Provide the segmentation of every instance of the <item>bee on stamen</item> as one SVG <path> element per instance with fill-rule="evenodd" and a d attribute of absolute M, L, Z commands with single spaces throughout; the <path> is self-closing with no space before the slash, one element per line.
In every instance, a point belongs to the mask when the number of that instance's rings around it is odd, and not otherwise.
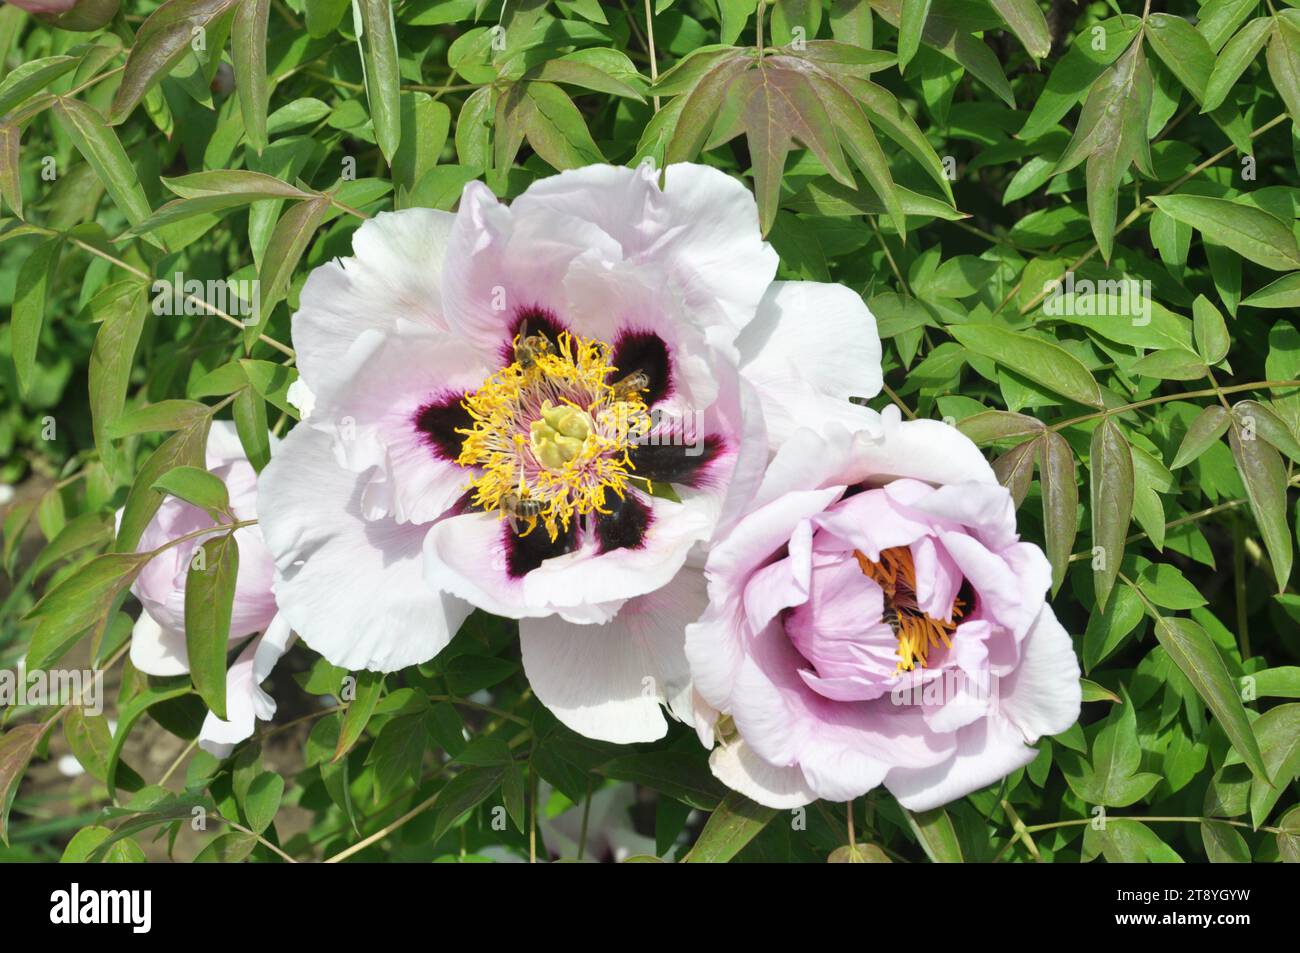
<path fill-rule="evenodd" d="M 891 605 L 886 605 L 882 614 L 882 618 L 892 629 L 896 638 L 901 630 L 901 622 L 899 617 L 898 610 Z"/>
<path fill-rule="evenodd" d="M 539 358 L 550 353 L 552 349 L 549 339 L 540 334 L 529 335 L 526 321 L 522 327 L 514 345 L 514 355 L 522 370 L 526 372 L 536 366 Z"/>
<path fill-rule="evenodd" d="M 612 400 L 617 401 L 625 401 L 637 396 L 643 391 L 649 388 L 650 382 L 648 375 L 643 371 L 638 370 L 625 376 L 612 385 Z"/>
<path fill-rule="evenodd" d="M 523 536 L 534 529 L 544 508 L 542 501 L 530 498 L 525 498 L 514 492 L 509 492 L 502 496 L 500 502 L 500 508 L 510 523 L 511 529 L 515 534 Z M 524 520 L 528 522 L 527 530 L 523 533 L 519 533 L 519 520 Z"/>

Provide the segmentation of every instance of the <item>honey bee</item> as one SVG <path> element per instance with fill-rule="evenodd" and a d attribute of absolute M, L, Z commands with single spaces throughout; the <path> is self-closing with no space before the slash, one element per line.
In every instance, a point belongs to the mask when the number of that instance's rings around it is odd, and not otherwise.
<path fill-rule="evenodd" d="M 501 510 L 509 521 L 513 532 L 518 533 L 520 520 L 527 520 L 530 532 L 544 508 L 542 501 L 530 498 L 524 498 L 513 492 L 504 494 L 501 498 L 500 505 Z"/>
<path fill-rule="evenodd" d="M 614 401 L 624 401 L 636 396 L 642 391 L 648 389 L 650 382 L 648 375 L 643 371 L 638 370 L 625 376 L 612 385 L 612 396 Z"/>
<path fill-rule="evenodd" d="M 882 620 L 890 626 L 895 636 L 897 636 L 901 627 L 898 610 L 892 606 L 886 605 L 882 614 Z"/>
<path fill-rule="evenodd" d="M 520 330 L 518 339 L 514 346 L 514 355 L 522 370 L 527 371 L 536 366 L 538 358 L 551 352 L 551 342 L 543 335 L 539 334 L 529 335 L 526 321 Z"/>

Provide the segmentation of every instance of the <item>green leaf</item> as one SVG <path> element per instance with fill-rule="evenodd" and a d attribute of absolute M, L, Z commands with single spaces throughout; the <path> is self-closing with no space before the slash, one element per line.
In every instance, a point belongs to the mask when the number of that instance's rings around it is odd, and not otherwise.
<path fill-rule="evenodd" d="M 904 70 L 919 48 L 923 29 L 931 7 L 931 0 L 901 0 L 901 10 L 898 26 L 898 59 L 900 72 Z"/>
<path fill-rule="evenodd" d="M 1244 427 L 1235 415 L 1229 433 L 1229 444 L 1246 492 L 1250 508 L 1271 561 L 1279 592 L 1285 589 L 1292 565 L 1292 543 L 1287 520 L 1287 472 L 1281 456 L 1275 448 Z"/>
<path fill-rule="evenodd" d="M 284 778 L 275 772 L 267 771 L 258 775 L 251 783 L 241 805 L 245 817 L 251 830 L 259 834 L 263 833 L 270 827 L 279 809 L 285 787 Z"/>
<path fill-rule="evenodd" d="M 1084 634 L 1082 657 L 1085 671 L 1090 672 L 1113 652 L 1137 627 L 1143 617 L 1142 603 L 1136 591 L 1127 585 L 1115 590 L 1113 596 L 1103 608 L 1097 606 L 1091 614 Z"/>
<path fill-rule="evenodd" d="M 1300 308 L 1300 274 L 1293 274 L 1283 276 L 1254 292 L 1242 301 L 1240 305 L 1261 308 Z"/>
<path fill-rule="evenodd" d="M 95 173 L 127 220 L 135 227 L 149 217 L 151 208 L 138 176 L 116 134 L 96 110 L 77 100 L 60 98 L 54 103 L 54 112 L 64 130 Z"/>
<path fill-rule="evenodd" d="M 361 46 L 366 93 L 377 141 L 384 156 L 391 163 L 401 142 L 400 103 L 400 72 L 393 12 L 389 0 L 355 0 L 354 8 L 358 40 Z"/>
<path fill-rule="evenodd" d="M 53 82 L 79 65 L 80 58 L 73 56 L 48 56 L 20 63 L 7 73 L 0 85 L 0 115 L 10 113 L 33 95 L 49 88 Z"/>
<path fill-rule="evenodd" d="M 524 130 L 530 144 L 540 157 L 558 170 L 574 168 L 605 161 L 599 148 L 592 138 L 582 115 L 564 91 L 553 83 L 531 82 L 526 85 L 526 98 L 530 107 L 524 112 Z"/>
<path fill-rule="evenodd" d="M 10 728 L 0 736 L 0 840 L 9 846 L 8 825 L 9 815 L 19 784 L 38 745 L 45 734 L 45 725 L 21 724 Z"/>
<path fill-rule="evenodd" d="M 1271 33 L 1274 20 L 1270 17 L 1260 17 L 1253 20 L 1229 40 L 1219 53 L 1207 83 L 1202 103 L 1202 113 L 1213 111 L 1221 105 L 1243 72 L 1257 57 Z"/>
<path fill-rule="evenodd" d="M 903 811 L 909 824 L 929 859 L 934 863 L 963 863 L 964 859 L 954 826 L 949 816 L 943 808 L 936 808 L 928 811 L 920 812 Z"/>
<path fill-rule="evenodd" d="M 1253 400 L 1242 400 L 1233 405 L 1232 410 L 1233 417 L 1243 425 L 1243 440 L 1247 425 L 1259 437 L 1295 462 L 1300 463 L 1300 441 L 1287 424 L 1272 410 L 1266 405 Z"/>
<path fill-rule="evenodd" d="M 169 471 L 154 483 L 154 488 L 169 493 L 197 506 L 216 513 L 225 513 L 229 511 L 230 504 L 227 490 L 221 479 L 204 469 L 188 466 L 180 466 Z"/>
<path fill-rule="evenodd" d="M 1204 100 L 1208 81 L 1215 64 L 1215 55 L 1208 43 L 1187 20 L 1179 16 L 1163 13 L 1153 13 L 1148 16 L 1145 35 L 1152 48 L 1168 68 L 1199 102 Z"/>
<path fill-rule="evenodd" d="M 990 0 L 990 4 L 1021 42 L 1032 58 L 1039 61 L 1050 53 L 1052 42 L 1047 20 L 1035 0 Z"/>
<path fill-rule="evenodd" d="M 405 782 L 418 782 L 421 765 L 429 741 L 425 712 L 393 717 L 385 723 L 367 757 L 367 764 L 374 765 L 375 779 L 375 797 L 382 803 L 391 799 Z"/>
<path fill-rule="evenodd" d="M 777 813 L 775 809 L 762 806 L 734 791 L 729 793 L 709 816 L 697 841 L 684 858 L 684 862 L 703 863 L 725 863 L 733 858 L 770 823 Z"/>
<path fill-rule="evenodd" d="M 948 328 L 953 337 L 965 347 L 998 363 L 1057 393 L 1083 404 L 1096 407 L 1102 407 L 1101 393 L 1090 372 L 1074 357 L 1056 344 L 994 325 L 972 323 Z"/>
<path fill-rule="evenodd" d="M 1198 295 L 1193 303 L 1194 329 L 1197 351 L 1207 364 L 1214 365 L 1222 361 L 1227 355 L 1230 344 L 1230 337 L 1221 312 L 1203 295 Z"/>
<path fill-rule="evenodd" d="M 25 617 L 38 623 L 27 653 L 28 670 L 43 668 L 58 657 L 89 629 L 99 633 L 108 623 L 114 603 L 124 594 L 148 559 L 148 554 L 111 553 L 97 556 L 49 589 Z"/>
<path fill-rule="evenodd" d="M 466 768 L 447 783 L 438 794 L 436 804 L 436 820 L 430 843 L 436 843 L 462 818 L 470 811 L 485 800 L 501 786 L 506 770 L 504 765 Z"/>
<path fill-rule="evenodd" d="M 1289 225 L 1259 208 L 1224 199 L 1188 194 L 1151 196 L 1151 201 L 1176 220 L 1185 223 L 1202 232 L 1207 240 L 1224 245 L 1251 261 L 1273 270 L 1292 270 L 1300 268 L 1300 248 Z"/>
<path fill-rule="evenodd" d="M 677 751 L 653 751 L 621 756 L 601 766 L 601 773 L 607 777 L 642 785 L 683 802 L 698 810 L 714 811 L 727 792 L 716 779 L 703 762 L 694 760 Z"/>
<path fill-rule="evenodd" d="M 245 344 L 250 348 L 264 329 L 272 310 L 287 295 L 292 276 L 313 235 L 322 223 L 330 207 L 328 199 L 322 197 L 296 203 L 283 214 L 275 226 L 263 257 L 259 275 L 260 287 L 259 313 L 255 324 L 245 329 Z"/>
<path fill-rule="evenodd" d="M 1177 469 L 1194 461 L 1219 440 L 1231 425 L 1231 418 L 1227 410 L 1217 403 L 1205 406 L 1189 427 L 1169 468 Z"/>
<path fill-rule="evenodd" d="M 19 267 L 12 313 L 12 344 L 13 358 L 21 391 L 26 394 L 30 388 L 33 379 L 37 349 L 45 314 L 49 288 L 57 268 L 62 240 L 56 236 L 38 245 Z"/>
<path fill-rule="evenodd" d="M 236 88 L 247 141 L 260 155 L 267 143 L 267 109 L 268 101 L 266 57 L 267 34 L 270 0 L 240 0 L 236 10 L 231 37 Z"/>
<path fill-rule="evenodd" d="M 1222 821 L 1204 821 L 1200 826 L 1202 840 L 1207 856 L 1212 863 L 1249 863 L 1251 859 L 1249 847 L 1236 828 Z"/>
<path fill-rule="evenodd" d="M 226 720 L 226 659 L 234 597 L 239 565 L 239 550 L 233 531 L 214 538 L 206 538 L 196 549 L 187 575 L 184 599 L 186 647 L 191 676 L 196 690 L 213 713 L 222 720 Z"/>
<path fill-rule="evenodd" d="M 1259 717 L 1252 726 L 1267 770 L 1267 779 L 1256 777 L 1252 780 L 1250 801 L 1251 821 L 1257 829 L 1265 822 L 1278 800 L 1300 773 L 1300 704 L 1284 704 L 1271 709 Z"/>
<path fill-rule="evenodd" d="M 1035 459 L 1038 454 L 1040 440 L 1035 439 L 1027 441 L 1008 451 L 994 461 L 992 466 L 999 483 L 1010 491 L 1014 506 L 1018 509 L 1029 491 Z"/>
<path fill-rule="evenodd" d="M 180 430 L 200 422 L 211 415 L 211 408 L 200 402 L 188 400 L 164 400 L 125 413 L 106 427 L 107 436 L 115 440 L 142 433 Z"/>
<path fill-rule="evenodd" d="M 384 674 L 366 670 L 358 673 L 355 677 L 355 693 L 345 712 L 336 747 L 331 760 L 337 762 L 346 755 L 360 739 L 382 694 Z"/>
<path fill-rule="evenodd" d="M 1136 163 L 1140 170 L 1150 172 L 1151 160 L 1146 128 L 1152 102 L 1153 80 L 1140 42 L 1135 42 L 1093 85 L 1084 106 L 1074 135 L 1056 166 L 1056 173 L 1067 172 L 1086 159 L 1088 211 L 1092 229 L 1105 260 L 1109 261 L 1115 228 L 1119 184 L 1131 164 Z"/>
<path fill-rule="evenodd" d="M 1131 452 L 1123 434 L 1111 418 L 1107 416 L 1092 434 L 1089 464 L 1090 474 L 1090 509 L 1092 520 L 1092 538 L 1094 550 L 1094 586 L 1098 605 L 1105 606 L 1122 562 L 1127 533 L 1132 513 L 1134 493 L 1134 475 Z"/>
<path fill-rule="evenodd" d="M 1273 30 L 1269 38 L 1266 55 L 1269 74 L 1294 123 L 1300 115 L 1300 12 L 1286 9 L 1274 18 Z"/>
<path fill-rule="evenodd" d="M 131 48 L 121 82 L 114 96 L 108 122 L 115 125 L 124 120 L 146 94 L 170 72 L 190 50 L 195 30 L 207 30 L 217 18 L 228 11 L 239 0 L 168 0 L 151 13 L 137 31 L 134 44 Z"/>
<path fill-rule="evenodd" d="M 1073 451 L 1066 440 L 1055 432 L 1047 432 L 1042 439 L 1039 451 L 1039 463 L 1042 497 L 1045 551 L 1052 565 L 1053 594 L 1058 591 L 1065 577 L 1077 532 L 1079 520 L 1076 466 Z"/>
<path fill-rule="evenodd" d="M 122 465 L 111 443 L 110 430 L 122 415 L 137 347 L 148 312 L 145 306 L 146 288 L 142 283 L 119 299 L 120 303 L 100 325 L 90 357 L 88 377 L 90 412 L 95 443 L 106 466 L 116 474 Z"/>
<path fill-rule="evenodd" d="M 1050 131 L 1069 112 L 1107 67 L 1129 48 L 1142 23 L 1138 16 L 1122 15 L 1107 19 L 1086 30 L 1080 30 L 1066 53 L 1055 65 L 1042 92 L 1036 100 L 1028 118 L 1018 134 L 1021 140 L 1033 141 Z"/>
<path fill-rule="evenodd" d="M 256 847 L 258 842 L 254 835 L 238 831 L 228 831 L 220 834 L 207 844 L 194 858 L 193 863 L 217 863 L 228 864 L 239 863 L 246 859 Z"/>
<path fill-rule="evenodd" d="M 1188 619 L 1162 616 L 1148 606 L 1155 620 L 1155 632 L 1158 640 L 1210 709 L 1237 751 L 1257 777 L 1268 779 L 1269 775 L 1235 684 L 1214 642 L 1201 626 Z"/>
<path fill-rule="evenodd" d="M 165 472 L 177 466 L 203 467 L 208 430 L 211 422 L 211 414 L 204 414 L 183 427 L 161 444 L 145 462 L 138 472 L 126 499 L 119 524 L 115 550 L 120 553 L 135 551 L 142 534 L 163 501 L 164 495 L 152 487 Z"/>
<path fill-rule="evenodd" d="M 245 387 L 236 393 L 232 411 L 238 437 L 246 456 L 256 472 L 260 473 L 269 462 L 271 453 L 265 405 L 265 399 L 251 387 Z"/>
<path fill-rule="evenodd" d="M 989 410 L 965 418 L 957 422 L 956 427 L 979 447 L 1000 440 L 1035 436 L 1045 432 L 1045 426 L 1035 418 L 1022 414 L 1005 411 Z M 880 322 L 881 317 L 878 307 L 873 300 L 872 308 Z"/>

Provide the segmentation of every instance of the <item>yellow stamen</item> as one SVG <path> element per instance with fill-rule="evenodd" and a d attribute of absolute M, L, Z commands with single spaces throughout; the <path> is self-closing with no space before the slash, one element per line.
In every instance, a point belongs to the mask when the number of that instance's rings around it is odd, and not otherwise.
<path fill-rule="evenodd" d="M 913 670 L 918 664 L 923 668 L 927 667 L 929 651 L 942 647 L 951 647 L 950 637 L 957 627 L 957 620 L 963 616 L 964 600 L 955 598 L 950 614 L 953 621 L 936 619 L 921 611 L 916 602 L 916 572 L 910 549 L 906 547 L 893 547 L 881 551 L 879 562 L 873 561 L 860 551 L 855 551 L 855 556 L 863 573 L 879 585 L 884 593 L 884 618 L 891 626 L 898 641 L 896 673 Z"/>
<path fill-rule="evenodd" d="M 616 393 L 610 382 L 620 379 L 603 343 L 562 333 L 553 349 L 535 355 L 526 368 L 517 360 L 491 376 L 462 402 L 473 422 L 471 427 L 456 431 L 465 437 L 457 463 L 479 471 L 470 484 L 476 505 L 507 517 L 522 505 L 529 507 L 530 527 L 540 520 L 553 540 L 577 518 L 593 512 L 607 513 L 607 492 L 622 498 L 633 468 L 627 449 L 649 415 L 640 394 Z"/>

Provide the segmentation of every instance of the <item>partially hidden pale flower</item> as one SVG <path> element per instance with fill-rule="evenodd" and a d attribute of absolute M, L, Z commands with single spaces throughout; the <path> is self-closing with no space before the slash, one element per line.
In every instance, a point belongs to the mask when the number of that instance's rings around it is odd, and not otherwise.
<path fill-rule="evenodd" d="M 235 530 L 239 564 L 229 636 L 232 645 L 255 635 L 227 671 L 226 721 L 209 712 L 199 735 L 200 747 L 224 758 L 236 743 L 252 735 L 256 719 L 271 720 L 276 702 L 259 687 L 294 639 L 287 621 L 278 614 L 272 588 L 274 563 L 263 541 L 260 526 L 252 525 Z M 137 669 L 149 675 L 171 676 L 189 673 L 184 611 L 187 576 L 196 550 L 208 537 L 199 536 L 165 550 L 145 564 L 131 589 L 143 607 L 133 631 L 129 657 Z M 232 423 L 218 420 L 211 425 L 206 451 L 206 468 L 226 484 L 233 515 L 240 520 L 256 519 L 257 475 L 246 457 Z M 178 538 L 217 524 L 205 510 L 169 495 L 143 533 L 137 551 L 152 551 Z"/>
<path fill-rule="evenodd" d="M 39 14 L 58 14 L 66 12 L 76 6 L 78 0 L 5 0 L 13 5 L 30 13 Z"/>
<path fill-rule="evenodd" d="M 1069 637 L 1045 601 L 1051 567 L 1038 547 L 1017 537 L 1013 502 L 975 446 L 960 431 L 934 420 L 901 421 L 896 407 L 885 410 L 877 428 L 852 432 L 836 425 L 798 432 L 774 458 L 757 493 L 733 531 L 711 551 L 707 566 L 710 608 L 688 631 L 687 653 L 698 696 L 697 725 L 706 744 L 717 742 L 710 764 L 721 781 L 772 807 L 794 807 L 817 799 L 850 800 L 882 784 L 908 809 L 928 810 L 990 784 L 1033 760 L 1037 738 L 1066 730 L 1077 718 L 1081 703 L 1078 666 Z"/>
<path fill-rule="evenodd" d="M 700 572 L 681 570 L 755 488 L 770 451 L 803 421 L 831 416 L 852 422 L 871 415 L 845 399 L 880 389 L 880 349 L 873 319 L 858 295 L 838 285 L 773 281 L 778 257 L 761 238 L 753 197 L 738 181 L 705 166 L 669 167 L 662 190 L 655 169 L 593 166 L 538 181 L 506 207 L 481 183 L 467 185 L 455 214 L 419 208 L 377 215 L 356 231 L 352 257 L 316 268 L 303 289 L 292 329 L 301 377 L 293 399 L 309 409 L 261 478 L 261 523 L 277 563 L 276 600 L 302 638 L 335 665 L 389 671 L 426 661 L 444 647 L 473 606 L 520 621 L 523 662 L 536 695 L 574 730 L 611 741 L 653 740 L 667 730 L 660 703 L 681 712 L 690 700 L 682 631 L 703 609 L 705 594 Z"/>

